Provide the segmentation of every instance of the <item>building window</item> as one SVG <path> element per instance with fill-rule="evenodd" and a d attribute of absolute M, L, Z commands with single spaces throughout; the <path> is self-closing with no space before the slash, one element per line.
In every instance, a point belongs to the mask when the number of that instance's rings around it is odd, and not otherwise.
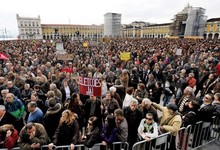
<path fill-rule="evenodd" d="M 35 24 L 36 23 L 32 22 L 32 26 L 35 26 Z"/>
<path fill-rule="evenodd" d="M 31 22 L 28 22 L 29 26 L 31 26 Z"/>

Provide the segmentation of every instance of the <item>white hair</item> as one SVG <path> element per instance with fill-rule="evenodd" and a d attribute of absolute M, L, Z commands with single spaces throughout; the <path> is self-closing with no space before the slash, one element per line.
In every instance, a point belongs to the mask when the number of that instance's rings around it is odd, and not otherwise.
<path fill-rule="evenodd" d="M 9 93 L 9 90 L 8 89 L 4 89 L 0 92 L 2 93 L 6 92 L 4 93 Z"/>
<path fill-rule="evenodd" d="M 0 110 L 6 111 L 4 110 L 6 109 L 4 105 L 0 105 Z"/>
<path fill-rule="evenodd" d="M 117 89 L 113 86 L 108 89 L 111 91 L 116 92 Z"/>
<path fill-rule="evenodd" d="M 151 104 L 151 100 L 149 98 L 145 98 L 142 100 L 142 104 L 146 105 L 150 105 Z"/>

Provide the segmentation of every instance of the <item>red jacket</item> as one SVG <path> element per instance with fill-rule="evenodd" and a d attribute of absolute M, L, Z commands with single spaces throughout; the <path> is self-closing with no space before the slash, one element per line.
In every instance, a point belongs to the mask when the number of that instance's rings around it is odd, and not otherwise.
<path fill-rule="evenodd" d="M 13 148 L 16 144 L 18 139 L 18 132 L 15 128 L 14 130 L 11 135 L 12 136 L 6 137 L 6 138 L 3 144 L 4 147 L 9 149 Z"/>
<path fill-rule="evenodd" d="M 220 64 L 217 64 L 215 68 L 216 68 L 216 75 L 219 76 L 220 76 Z"/>
<path fill-rule="evenodd" d="M 72 73 L 73 72 L 72 68 L 68 67 L 65 67 L 61 69 L 61 72 L 67 72 Z"/>
<path fill-rule="evenodd" d="M 196 79 L 194 78 L 190 78 L 188 81 L 188 86 L 192 87 L 193 89 L 196 84 Z"/>

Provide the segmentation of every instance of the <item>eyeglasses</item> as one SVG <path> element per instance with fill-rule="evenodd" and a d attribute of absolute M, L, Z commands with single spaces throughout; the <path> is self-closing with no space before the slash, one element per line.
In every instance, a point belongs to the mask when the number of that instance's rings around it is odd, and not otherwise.
<path fill-rule="evenodd" d="M 92 126 L 93 124 L 90 122 L 88 122 L 88 125 Z"/>
<path fill-rule="evenodd" d="M 153 118 L 147 118 L 146 116 L 146 119 L 151 121 Z"/>

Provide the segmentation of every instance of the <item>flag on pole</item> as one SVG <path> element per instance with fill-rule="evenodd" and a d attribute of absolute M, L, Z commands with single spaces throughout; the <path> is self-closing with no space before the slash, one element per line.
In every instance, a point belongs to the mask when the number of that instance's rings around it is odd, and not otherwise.
<path fill-rule="evenodd" d="M 3 60 L 8 60 L 9 58 L 4 54 L 0 53 L 0 59 Z"/>

